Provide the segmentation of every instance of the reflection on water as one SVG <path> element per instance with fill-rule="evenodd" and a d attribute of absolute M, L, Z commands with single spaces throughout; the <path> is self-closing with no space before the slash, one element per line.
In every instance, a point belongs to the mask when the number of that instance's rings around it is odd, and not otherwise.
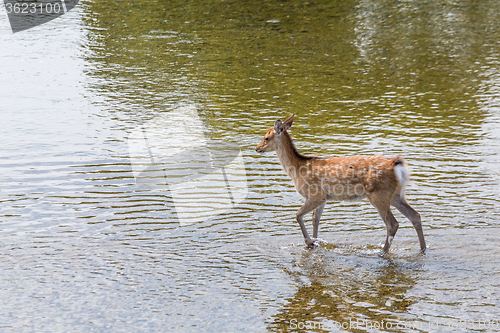
<path fill-rule="evenodd" d="M 369 256 L 364 256 L 362 251 L 354 251 L 350 253 L 332 253 L 322 250 L 304 253 L 292 269 L 288 271 L 292 279 L 297 279 L 300 286 L 297 291 L 287 302 L 283 309 L 275 315 L 269 327 L 284 330 L 288 328 L 300 328 L 300 323 L 307 327 L 321 324 L 321 328 L 330 331 L 335 328 L 339 329 L 348 324 L 350 328 L 356 325 L 360 328 L 390 322 L 395 326 L 399 324 L 399 319 L 394 313 L 403 313 L 408 311 L 410 306 L 417 301 L 406 295 L 407 291 L 413 287 L 418 276 L 418 272 L 422 265 L 420 262 L 414 263 L 403 260 L 377 258 L 372 251 Z M 308 283 L 304 284 L 304 278 Z"/>
<path fill-rule="evenodd" d="M 1 27 L 0 82 L 3 88 L 0 163 L 0 231 L 2 238 L 0 257 L 0 327 L 2 331 L 218 331 L 369 331 L 365 324 L 344 330 L 334 325 L 345 323 L 392 323 L 394 331 L 453 331 L 493 331 L 495 326 L 481 327 L 472 322 L 497 322 L 500 264 L 498 225 L 500 214 L 500 141 L 499 4 L 494 1 L 401 2 L 367 1 L 245 1 L 168 1 L 100 2 L 87 0 L 56 21 L 13 36 L 8 26 Z M 292 113 L 297 114 L 292 135 L 301 152 L 328 155 L 367 154 L 405 155 L 411 165 L 413 182 L 407 191 L 409 202 L 421 213 L 429 251 L 421 256 L 411 223 L 398 214 L 401 225 L 390 252 L 385 258 L 377 256 L 386 229 L 369 203 L 328 203 L 319 229 L 326 243 L 314 250 L 306 249 L 294 217 L 302 202 L 273 154 L 257 155 L 253 150 L 267 128 Z M 168 181 L 163 176 L 152 186 L 141 186 L 129 143 L 141 129 L 155 123 L 157 149 L 169 158 L 180 151 L 167 151 L 161 123 L 186 104 L 195 108 L 201 124 L 192 134 L 199 146 L 236 142 L 241 154 L 248 196 L 228 210 L 196 223 L 181 224 Z M 200 154 L 201 171 L 219 169 L 215 154 Z M 196 168 L 175 166 L 181 176 L 194 173 Z M 200 198 L 214 201 L 211 191 L 195 191 Z M 181 125 L 168 131 L 179 141 Z M 146 163 L 141 171 L 160 172 Z M 179 144 L 198 146 L 185 137 Z"/>

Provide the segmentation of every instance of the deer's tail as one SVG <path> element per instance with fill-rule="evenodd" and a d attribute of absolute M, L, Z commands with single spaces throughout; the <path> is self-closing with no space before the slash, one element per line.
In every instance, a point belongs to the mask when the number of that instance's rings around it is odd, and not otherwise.
<path fill-rule="evenodd" d="M 408 185 L 410 178 L 410 171 L 408 165 L 403 157 L 399 156 L 398 156 L 393 160 L 394 168 L 394 172 L 400 188 L 400 197 L 404 199 L 404 194 L 406 186 Z"/>

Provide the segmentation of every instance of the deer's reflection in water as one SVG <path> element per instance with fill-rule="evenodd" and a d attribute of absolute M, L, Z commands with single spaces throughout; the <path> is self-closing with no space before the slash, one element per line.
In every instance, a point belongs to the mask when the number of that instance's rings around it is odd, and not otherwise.
<path fill-rule="evenodd" d="M 406 314 L 404 318 L 400 318 L 393 314 L 406 312 L 418 299 L 409 295 L 408 291 L 412 289 L 418 280 L 419 271 L 422 267 L 421 255 L 417 254 L 413 257 L 401 258 L 390 257 L 384 258 L 375 255 L 375 249 L 354 249 L 350 247 L 344 249 L 329 245 L 310 251 L 305 251 L 294 260 L 285 270 L 300 285 L 294 295 L 286 300 L 282 308 L 269 320 L 268 327 L 271 330 L 287 331 L 296 329 L 322 332 L 339 330 L 362 331 L 382 325 L 412 327 L 411 318 Z"/>

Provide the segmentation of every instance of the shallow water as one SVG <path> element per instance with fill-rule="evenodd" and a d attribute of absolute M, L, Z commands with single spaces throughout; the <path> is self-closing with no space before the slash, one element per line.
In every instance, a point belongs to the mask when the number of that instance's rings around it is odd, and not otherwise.
<path fill-rule="evenodd" d="M 0 328 L 1 332 L 132 331 L 311 331 L 484 331 L 499 331 L 500 263 L 499 233 L 500 207 L 500 71 L 499 5 L 496 1 L 471 2 L 463 1 L 387 2 L 383 1 L 275 2 L 111 2 L 83 1 L 69 13 L 42 26 L 12 35 L 3 8 L 0 29 L 0 73 L 2 122 L 0 158 L 0 280 Z M 429 250 L 421 255 L 412 224 L 399 214 L 400 227 L 388 256 L 379 256 L 386 228 L 369 202 L 328 204 L 320 224 L 320 236 L 326 242 L 314 250 L 306 249 L 294 216 L 302 201 L 273 154 L 257 154 L 254 149 L 274 120 L 293 114 L 297 115 L 291 132 L 298 148 L 306 154 L 338 155 L 403 154 L 412 166 L 412 182 L 407 191 L 408 200 L 421 215 Z M 204 151 L 225 147 L 230 141 L 240 146 L 229 155 L 241 153 L 244 173 L 238 167 L 208 175 L 208 181 L 219 185 L 190 193 L 182 206 L 173 183 L 191 172 L 216 169 L 213 164 L 207 167 Z M 153 171 L 140 183 L 149 162 L 130 144 L 138 133 L 151 133 L 154 158 L 176 140 L 174 153 L 189 159 L 165 179 Z M 181 121 L 178 128 L 163 126 L 173 119 Z M 181 146 L 190 149 L 190 155 L 183 156 Z"/>

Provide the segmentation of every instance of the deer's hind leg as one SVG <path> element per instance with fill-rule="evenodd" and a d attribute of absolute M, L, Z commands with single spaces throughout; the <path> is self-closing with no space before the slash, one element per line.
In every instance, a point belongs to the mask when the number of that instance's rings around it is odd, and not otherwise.
<path fill-rule="evenodd" d="M 392 194 L 383 195 L 383 193 L 373 194 L 367 196 L 370 202 L 377 210 L 379 214 L 385 223 L 387 230 L 387 235 L 385 243 L 383 250 L 384 253 L 388 252 L 391 245 L 393 239 L 398 229 L 399 224 L 393 215 L 390 208 L 391 198 Z"/>
<path fill-rule="evenodd" d="M 400 196 L 401 195 L 396 195 L 392 203 L 397 209 L 411 221 L 417 233 L 420 245 L 422 251 L 426 249 L 426 245 L 423 233 L 420 214 L 411 207 L 407 202 L 404 197 Z"/>

